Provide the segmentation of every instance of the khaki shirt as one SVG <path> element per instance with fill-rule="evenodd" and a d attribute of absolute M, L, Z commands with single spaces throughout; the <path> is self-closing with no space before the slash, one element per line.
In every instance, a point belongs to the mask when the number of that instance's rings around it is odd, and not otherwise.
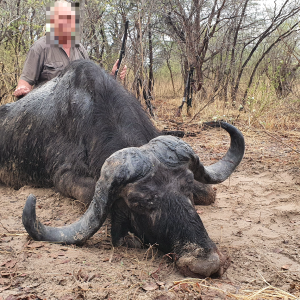
<path fill-rule="evenodd" d="M 66 53 L 62 47 L 56 46 L 51 46 L 46 43 L 46 35 L 35 42 L 31 47 L 27 55 L 27 56 L 20 79 L 24 80 L 31 85 L 36 85 L 50 80 L 55 77 L 59 75 L 64 68 L 69 65 L 71 61 L 82 59 L 89 59 L 88 54 L 84 47 L 80 44 L 70 49 L 70 58 Z"/>

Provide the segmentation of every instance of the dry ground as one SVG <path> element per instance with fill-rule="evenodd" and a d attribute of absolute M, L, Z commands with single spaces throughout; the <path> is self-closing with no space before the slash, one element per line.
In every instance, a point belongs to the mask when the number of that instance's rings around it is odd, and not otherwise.
<path fill-rule="evenodd" d="M 82 215 L 85 206 L 60 195 L 51 189 L 37 189 L 26 186 L 17 191 L 5 186 L 0 186 L 0 299 L 14 300 L 19 299 L 147 299 L 265 299 L 293 299 L 300 296 L 300 173 L 300 131 L 284 132 L 273 132 L 275 139 L 262 130 L 255 130 L 236 123 L 244 133 L 246 142 L 246 152 L 243 161 L 231 177 L 223 183 L 215 186 L 217 193 L 216 203 L 210 206 L 196 206 L 210 237 L 231 255 L 232 264 L 221 279 L 209 279 L 205 281 L 185 278 L 179 274 L 171 260 L 153 247 L 141 250 L 112 247 L 109 234 L 109 222 L 105 223 L 101 230 L 82 247 L 67 246 L 51 243 L 34 242 L 28 238 L 21 221 L 22 208 L 29 193 L 34 193 L 38 198 L 37 214 L 44 223 L 57 226 L 72 222 Z M 225 153 L 229 146 L 229 138 L 226 132 L 217 129 L 201 130 L 196 124 L 188 127 L 178 127 L 187 131 L 196 132 L 196 136 L 185 137 L 206 165 L 213 163 Z"/>

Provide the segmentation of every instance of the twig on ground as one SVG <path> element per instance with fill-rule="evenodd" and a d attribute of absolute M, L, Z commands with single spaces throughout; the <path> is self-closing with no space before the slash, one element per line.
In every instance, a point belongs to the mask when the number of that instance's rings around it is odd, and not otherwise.
<path fill-rule="evenodd" d="M 1 226 L 9 233 L 11 233 L 11 231 L 5 227 L 1 221 L 0 222 Z"/>
<path fill-rule="evenodd" d="M 112 261 L 114 252 L 114 247 L 112 247 L 111 256 L 110 254 L 109 263 L 113 262 Z"/>
<path fill-rule="evenodd" d="M 24 232 L 25 233 L 14 233 L 10 232 L 12 233 L 0 233 L 0 236 L 6 235 L 7 236 L 24 236 L 29 234 Z"/>
<path fill-rule="evenodd" d="M 213 95 L 209 101 L 195 114 L 189 122 L 188 120 L 188 123 L 192 122 L 200 113 L 202 111 L 209 105 L 214 102 L 215 98 L 220 94 L 220 90 L 216 92 L 215 95 Z"/>
<path fill-rule="evenodd" d="M 157 247 L 156 249 L 156 253 L 154 255 L 153 248 L 154 247 L 159 245 L 157 244 L 152 244 L 154 245 L 149 245 L 149 246 L 144 255 L 144 258 L 147 262 L 149 254 L 149 253 L 151 249 L 152 256 L 152 260 L 154 259 L 158 251 Z"/>
<path fill-rule="evenodd" d="M 271 137 L 275 139 L 292 150 L 293 151 L 299 154 L 300 154 L 300 151 L 294 149 L 294 148 L 283 142 L 278 138 L 275 136 L 274 136 L 268 132 L 265 128 L 261 122 L 260 125 L 264 128 L 264 132 Z"/>

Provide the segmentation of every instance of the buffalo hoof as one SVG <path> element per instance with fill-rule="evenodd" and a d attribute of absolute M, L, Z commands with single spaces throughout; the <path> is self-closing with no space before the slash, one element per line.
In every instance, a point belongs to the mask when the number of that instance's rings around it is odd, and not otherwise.
<path fill-rule="evenodd" d="M 220 258 L 220 267 L 219 271 L 215 274 L 217 277 L 221 277 L 226 271 L 229 267 L 231 263 L 231 259 L 229 255 L 227 254 L 226 250 L 222 250 L 222 252 L 221 253 L 218 249 L 217 252 Z"/>
<path fill-rule="evenodd" d="M 229 266 L 230 264 L 230 259 L 227 255 L 222 253 L 217 250 L 207 255 L 203 258 L 199 257 L 200 248 L 190 253 L 184 255 L 180 257 L 176 263 L 179 270 L 184 276 L 191 277 L 201 278 L 212 277 L 218 277 L 222 276 Z"/>
<path fill-rule="evenodd" d="M 138 239 L 135 235 L 128 233 L 130 234 L 126 236 L 119 241 L 118 246 L 122 246 L 130 248 L 136 248 L 141 249 L 143 246 L 143 244 L 140 239 Z"/>
<path fill-rule="evenodd" d="M 209 185 L 201 183 L 195 180 L 194 179 L 193 193 L 193 197 L 194 205 L 209 205 L 215 202 L 216 196 L 216 194 L 212 187 Z"/>

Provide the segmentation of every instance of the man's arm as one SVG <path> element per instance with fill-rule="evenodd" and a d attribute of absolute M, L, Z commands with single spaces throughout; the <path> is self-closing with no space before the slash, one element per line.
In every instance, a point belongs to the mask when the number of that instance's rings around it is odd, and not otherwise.
<path fill-rule="evenodd" d="M 36 82 L 39 77 L 43 67 L 44 58 L 44 54 L 43 47 L 40 45 L 44 43 L 43 39 L 45 38 L 41 38 L 36 42 L 32 45 L 27 54 L 27 56 L 24 64 L 22 73 L 18 82 L 16 89 L 13 94 L 14 96 L 19 97 L 24 96 L 29 93 L 32 89 Z"/>
<path fill-rule="evenodd" d="M 32 89 L 32 85 L 31 85 L 27 82 L 24 80 L 20 79 L 18 82 L 18 84 L 15 91 L 14 91 L 13 95 L 16 97 L 24 96 L 29 93 Z"/>

